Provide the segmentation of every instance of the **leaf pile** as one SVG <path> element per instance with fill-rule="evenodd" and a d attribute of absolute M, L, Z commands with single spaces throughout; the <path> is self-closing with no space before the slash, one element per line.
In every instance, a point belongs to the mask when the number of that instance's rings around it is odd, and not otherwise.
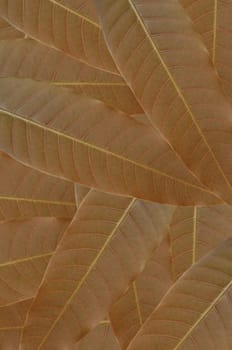
<path fill-rule="evenodd" d="M 194 350 L 232 350 L 232 155 L 232 2 L 222 0 L 0 0 L 0 350 Z"/>

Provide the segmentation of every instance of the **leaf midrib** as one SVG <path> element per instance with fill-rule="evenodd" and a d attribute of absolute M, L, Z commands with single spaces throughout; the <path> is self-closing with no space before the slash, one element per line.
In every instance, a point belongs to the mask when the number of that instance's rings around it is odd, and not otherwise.
<path fill-rule="evenodd" d="M 152 168 L 146 165 L 133 160 L 129 159 L 124 156 L 115 153 L 96 145 L 94 145 L 61 132 L 43 125 L 37 122 L 29 120 L 21 116 L 14 113 L 9 112 L 3 109 L 0 109 L 0 113 L 4 116 L 8 116 L 14 119 L 17 119 L 25 123 L 42 129 L 52 133 L 58 136 L 65 138 L 82 145 L 116 158 L 124 162 L 130 163 L 137 167 L 141 168 L 145 170 L 168 178 L 175 182 L 178 182 L 187 186 L 194 188 L 203 192 L 208 193 L 216 198 L 217 198 L 216 194 L 209 190 L 205 188 L 189 183 L 188 182 L 170 175 L 159 170 L 155 168 Z"/>

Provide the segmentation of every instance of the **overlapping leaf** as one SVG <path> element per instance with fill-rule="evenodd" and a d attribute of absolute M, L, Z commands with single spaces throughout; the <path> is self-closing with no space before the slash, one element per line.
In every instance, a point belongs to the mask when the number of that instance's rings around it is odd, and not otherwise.
<path fill-rule="evenodd" d="M 116 338 L 114 334 L 111 326 L 109 322 L 105 322 L 103 321 L 93 330 L 87 335 L 72 349 L 71 348 L 68 350 L 121 350 Z"/>
<path fill-rule="evenodd" d="M 170 233 L 172 257 L 172 270 L 174 279 L 176 279 L 193 264 L 215 247 L 223 240 L 232 236 L 232 206 L 220 205 L 219 206 L 203 207 L 191 207 L 187 208 L 181 207 L 177 208 L 174 212 L 170 226 Z"/>
<path fill-rule="evenodd" d="M 0 224 L 0 305 L 5 305 L 14 302 L 33 297 L 36 293 L 48 263 L 55 249 L 67 226 L 68 221 L 64 220 L 59 220 L 52 218 L 31 218 L 33 219 L 8 221 Z"/>
<path fill-rule="evenodd" d="M 17 159 L 33 167 L 59 177 L 63 177 L 90 187 L 94 187 L 106 191 L 129 195 L 136 197 L 160 202 L 186 204 L 216 203 L 221 201 L 200 184 L 187 169 L 158 132 L 133 120 L 125 114 L 112 110 L 99 101 L 89 99 L 72 94 L 67 90 L 28 80 L 11 79 L 3 78 L 0 82 L 0 88 L 3 92 L 0 97 L 0 149 Z"/>
<path fill-rule="evenodd" d="M 115 303 L 110 311 L 110 316 L 115 333 L 119 340 L 122 349 L 126 349 L 128 345 L 166 293 L 173 282 L 171 264 L 171 255 L 169 249 L 169 240 L 167 235 L 166 235 L 159 247 L 154 250 L 143 271 L 133 283 L 125 294 Z"/>
<path fill-rule="evenodd" d="M 3 153 L 0 153 L 0 175 L 1 179 L 0 184 L 0 220 L 12 219 L 22 217 L 51 216 L 65 218 L 70 218 L 74 215 L 76 208 L 73 186 L 72 184 L 61 179 L 57 179 L 25 166 L 15 161 Z"/>
<path fill-rule="evenodd" d="M 207 50 L 200 39 L 195 33 L 187 15 L 177 0 L 161 0 L 153 2 L 146 0 L 106 0 L 104 1 L 96 1 L 107 42 L 112 52 L 114 59 L 127 83 L 131 86 L 138 100 L 155 126 L 157 126 L 193 172 L 199 177 L 202 182 L 222 196 L 226 201 L 230 202 L 231 192 L 231 155 L 232 140 L 231 136 L 232 124 L 232 109 L 221 90 L 217 75 L 211 64 Z"/>
<path fill-rule="evenodd" d="M 201 35 L 207 48 L 208 48 L 213 63 L 219 75 L 223 88 L 229 99 L 232 103 L 232 67 L 231 63 L 232 53 L 231 43 L 232 39 L 232 24 L 231 20 L 232 12 L 232 5 L 231 1 L 218 0 L 212 1 L 198 1 L 180 0 L 186 12 L 190 17 L 192 19 L 195 31 Z"/>
<path fill-rule="evenodd" d="M 0 307 L 0 343 L 3 350 L 14 350 L 19 349 L 21 332 L 26 318 L 27 313 L 31 305 L 32 299 L 27 299 L 24 301 L 19 302 L 8 306 Z"/>
<path fill-rule="evenodd" d="M 35 348 L 42 349 L 49 349 L 53 346 L 58 350 L 66 346 L 71 348 L 77 340 L 95 326 L 105 317 L 111 304 L 124 292 L 132 279 L 143 270 L 145 263 L 152 251 L 160 242 L 173 211 L 173 207 L 143 202 L 128 198 L 103 193 L 91 190 L 83 200 L 69 228 L 58 247 L 49 264 L 49 268 L 33 304 L 28 317 L 21 346 L 22 350 Z"/>
<path fill-rule="evenodd" d="M 99 24 L 90 19 L 81 13 L 66 6 L 64 2 L 52 0 L 22 0 L 0 0 L 0 14 L 3 18 L 30 37 L 34 38 L 42 42 L 48 46 L 56 48 L 72 56 L 87 62 L 88 64 L 102 68 L 109 71 L 118 72 L 105 43 Z"/>
<path fill-rule="evenodd" d="M 1 18 L 0 19 L 0 40 L 7 40 L 12 39 L 21 38 L 25 35 L 14 28 L 7 22 Z"/>
<path fill-rule="evenodd" d="M 84 94 L 90 97 L 98 99 L 115 108 L 131 114 L 141 113 L 142 109 L 138 104 L 133 94 L 121 77 L 87 65 L 80 61 L 72 58 L 63 53 L 47 47 L 31 39 L 22 39 L 20 40 L 6 40 L 0 41 L 0 77 L 7 77 L 29 78 L 34 80 L 47 81 L 55 85 L 66 87 L 72 89 L 72 91 L 78 94 Z"/>
<path fill-rule="evenodd" d="M 230 238 L 195 264 L 179 279 L 149 318 L 142 329 L 137 335 L 128 348 L 130 350 L 135 350 L 143 348 L 149 350 L 157 347 L 161 350 L 171 349 L 174 350 L 201 349 L 216 345 L 213 341 L 215 338 L 217 345 L 223 349 L 229 349 L 231 346 L 231 327 L 230 327 L 232 311 L 231 304 L 232 280 L 232 239 Z M 220 313 L 227 307 L 227 312 Z M 217 337 L 212 333 L 217 332 Z M 206 327 L 210 324 L 210 328 Z"/>
<path fill-rule="evenodd" d="M 206 350 L 210 349 L 231 350 L 232 346 L 232 246 L 231 239 L 215 250 L 222 240 L 231 236 L 231 206 L 221 202 L 231 203 L 231 164 L 232 122 L 230 57 L 232 4 L 226 0 L 116 0 L 0 0 L 0 107 L 0 151 L 0 172 L 0 349 L 5 350 L 154 350 Z M 147 202 L 140 199 L 180 205 L 175 207 Z M 95 10 L 94 1 L 100 14 L 100 21 Z"/>

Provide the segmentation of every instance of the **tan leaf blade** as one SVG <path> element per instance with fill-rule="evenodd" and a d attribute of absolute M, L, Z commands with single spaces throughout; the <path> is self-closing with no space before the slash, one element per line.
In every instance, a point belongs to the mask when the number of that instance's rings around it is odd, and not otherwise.
<path fill-rule="evenodd" d="M 0 77 L 9 77 L 28 78 L 41 81 L 46 81 L 55 85 L 69 88 L 77 94 L 83 94 L 90 97 L 98 99 L 115 108 L 131 114 L 135 114 L 143 112 L 133 94 L 122 78 L 118 75 L 112 74 L 90 66 L 78 60 L 68 56 L 61 52 L 48 47 L 31 39 L 23 39 L 19 40 L 6 40 L 0 41 Z"/>
<path fill-rule="evenodd" d="M 0 305 L 4 305 L 25 299 L 33 297 L 39 286 L 47 265 L 62 235 L 68 224 L 68 220 L 59 220 L 52 218 L 34 218 L 30 219 L 9 221 L 0 224 Z"/>
<path fill-rule="evenodd" d="M 75 184 L 74 187 L 75 193 L 76 205 L 79 206 L 86 196 L 91 189 L 87 187 L 83 186 L 79 184 Z"/>
<path fill-rule="evenodd" d="M 69 182 L 49 176 L 27 167 L 17 162 L 6 155 L 0 152 L 0 221 L 8 219 L 23 217 L 51 216 L 65 218 L 70 218 L 74 215 L 76 208 L 73 185 Z"/>
<path fill-rule="evenodd" d="M 116 339 L 111 326 L 109 322 L 105 323 L 103 322 L 96 327 L 83 338 L 80 341 L 73 349 L 70 348 L 69 350 L 121 350 L 121 349 Z"/>
<path fill-rule="evenodd" d="M 98 24 L 99 24 L 99 21 L 95 6 L 93 0 L 57 0 L 56 2 L 61 4 L 62 5 L 73 10 L 78 13 L 82 16 L 86 17 L 92 21 Z"/>
<path fill-rule="evenodd" d="M 189 168 L 200 178 L 201 182 L 217 192 L 227 201 L 231 196 L 231 159 L 224 154 L 231 154 L 232 140 L 231 136 L 232 122 L 232 109 L 221 90 L 216 73 L 211 64 L 207 50 L 193 30 L 192 25 L 182 7 L 177 0 L 159 0 L 155 1 L 141 0 L 106 0 L 102 1 L 95 1 L 99 11 L 105 36 L 116 63 L 126 81 L 133 90 L 138 100 L 154 125 L 158 127 Z"/>
<path fill-rule="evenodd" d="M 187 169 L 159 133 L 119 112 L 109 108 L 99 101 L 89 99 L 74 95 L 68 90 L 33 81 L 2 78 L 0 82 L 0 88 L 2 92 L 0 98 L 0 149 L 22 162 L 52 175 L 65 178 L 89 187 L 94 187 L 105 191 L 128 195 L 144 199 L 173 204 L 208 204 L 221 202 L 211 192 L 204 188 L 199 183 Z"/>
<path fill-rule="evenodd" d="M 13 27 L 7 22 L 2 18 L 0 16 L 0 40 L 6 40 L 20 38 L 24 37 L 24 34 L 21 32 L 20 32 Z"/>
<path fill-rule="evenodd" d="M 172 270 L 174 279 L 178 278 L 193 264 L 215 247 L 222 241 L 232 235 L 232 207 L 225 205 L 216 205 L 218 206 L 202 207 L 190 207 L 186 208 L 182 207 L 178 207 L 175 211 L 170 226 L 170 233 L 172 257 Z"/>
<path fill-rule="evenodd" d="M 31 304 L 32 299 L 27 299 L 27 300 L 16 303 L 8 306 L 0 307 L 0 342 L 2 350 L 15 350 L 19 348 L 20 342 L 20 337 L 24 322 L 25 322 L 26 316 Z"/>
<path fill-rule="evenodd" d="M 127 349 L 127 347 L 138 331 L 166 293 L 168 289 L 173 283 L 171 269 L 171 264 L 169 248 L 169 241 L 166 235 L 159 247 L 156 248 L 147 262 L 143 271 L 132 284 L 128 290 L 113 306 L 110 312 L 110 317 L 114 331 L 118 338 L 122 349 Z"/>
<path fill-rule="evenodd" d="M 169 350 L 205 349 L 204 345 L 214 344 L 211 339 L 215 339 L 213 334 L 216 329 L 219 338 L 216 343 L 220 349 L 229 349 L 231 346 L 231 327 L 227 328 L 231 321 L 232 311 L 231 304 L 232 282 L 232 239 L 230 238 L 221 245 L 200 260 L 189 269 L 172 287 L 132 342 L 127 350 L 137 350 L 143 348 L 150 350 L 156 348 L 162 350 L 171 349 Z M 223 319 L 216 316 L 217 312 L 221 315 L 221 311 L 227 306 L 228 312 L 223 314 Z M 229 347 L 222 347 L 227 337 L 230 343 Z M 211 322 L 211 326 L 207 333 L 207 327 Z"/>
<path fill-rule="evenodd" d="M 0 0 L 0 15 L 10 23 L 27 35 L 49 46 L 59 49 L 69 55 L 82 60 L 93 66 L 96 66 L 110 71 L 117 72 L 117 70 L 105 43 L 99 24 L 85 16 L 55 0 L 25 0 L 17 0 L 17 4 L 14 0 Z"/>
<path fill-rule="evenodd" d="M 232 12 L 232 5 L 231 1 L 218 0 L 208 1 L 202 1 L 180 0 L 187 14 L 189 15 L 193 22 L 194 28 L 202 37 L 209 51 L 214 65 L 219 75 L 221 83 L 226 94 L 231 103 L 232 101 L 232 67 L 231 63 L 232 59 L 232 51 L 231 47 L 232 35 L 232 24 L 231 20 Z"/>
<path fill-rule="evenodd" d="M 160 243 L 174 208 L 170 206 L 163 206 L 140 201 L 133 199 L 103 193 L 91 190 L 82 202 L 70 226 L 58 247 L 55 254 L 50 262 L 47 272 L 29 314 L 23 336 L 21 349 L 49 349 L 54 348 L 61 350 L 64 346 L 71 347 L 79 339 L 105 317 L 111 305 L 125 290 L 133 278 L 143 270 L 145 263 L 152 251 Z"/>

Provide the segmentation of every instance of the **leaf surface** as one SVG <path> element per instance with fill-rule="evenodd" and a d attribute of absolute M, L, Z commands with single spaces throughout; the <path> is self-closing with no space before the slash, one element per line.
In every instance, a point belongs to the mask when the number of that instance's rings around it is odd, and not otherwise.
<path fill-rule="evenodd" d="M 19 40 L 6 40 L 0 41 L 0 77 L 7 77 L 28 78 L 41 81 L 46 81 L 58 86 L 67 87 L 77 94 L 82 94 L 100 100 L 113 107 L 131 114 L 142 113 L 142 109 L 137 102 L 132 92 L 121 77 L 90 66 L 78 60 L 68 56 L 61 52 L 48 47 L 31 39 L 23 39 Z"/>
<path fill-rule="evenodd" d="M 177 0 L 159 0 L 154 2 L 147 0 L 120 0 L 116 2 L 112 0 L 96 1 L 99 12 L 105 36 L 115 61 L 126 81 L 133 90 L 138 100 L 153 124 L 159 128 L 162 133 L 190 169 L 198 176 L 202 183 L 221 195 L 226 201 L 230 201 L 231 193 L 231 161 L 230 157 L 232 144 L 231 132 L 232 128 L 231 106 L 226 99 L 221 89 L 216 72 L 213 68 L 207 50 L 200 39 L 195 33 L 190 20 Z"/>
<path fill-rule="evenodd" d="M 218 206 L 202 207 L 190 207 L 186 208 L 182 207 L 178 207 L 174 212 L 170 226 L 171 251 L 172 253 L 172 270 L 174 279 L 178 278 L 193 264 L 215 247 L 222 241 L 231 236 L 232 224 L 232 207 L 225 205 L 216 205 Z"/>
<path fill-rule="evenodd" d="M 214 195 L 200 184 L 187 169 L 159 133 L 119 112 L 109 108 L 99 101 L 89 99 L 72 94 L 67 90 L 41 83 L 25 80 L 2 78 L 0 82 L 0 87 L 3 92 L 0 97 L 0 149 L 22 162 L 47 173 L 105 191 L 128 195 L 144 199 L 175 204 L 205 204 L 221 202 Z"/>
<path fill-rule="evenodd" d="M 90 350 L 88 349 L 95 350 L 121 350 L 121 349 L 114 334 L 111 326 L 109 322 L 104 322 L 104 321 L 97 326 L 89 333 L 83 338 L 80 341 L 74 348 L 73 350 Z"/>
<path fill-rule="evenodd" d="M 66 6 L 59 1 L 51 0 L 34 0 L 32 3 L 31 0 L 0 0 L 0 15 L 11 24 L 30 37 L 42 42 L 48 46 L 56 48 L 71 56 L 75 57 L 84 61 L 93 66 L 96 66 L 110 71 L 117 72 L 117 70 L 105 43 L 99 24 L 78 12 Z"/>
<path fill-rule="evenodd" d="M 69 228 L 63 238 L 50 262 L 47 272 L 29 314 L 24 332 L 21 349 L 61 349 L 65 346 L 72 347 L 73 343 L 93 328 L 100 321 L 105 317 L 111 305 L 126 289 L 131 281 L 142 271 L 147 260 L 152 251 L 160 242 L 173 211 L 173 207 L 139 201 L 134 199 L 107 194 L 91 190 L 83 200 Z"/>
<path fill-rule="evenodd" d="M 195 31 L 201 35 L 205 44 L 209 51 L 214 66 L 217 70 L 222 86 L 230 102 L 232 102 L 232 67 L 231 63 L 232 55 L 231 43 L 232 39 L 232 25 L 231 21 L 232 11 L 232 5 L 231 1 L 218 0 L 210 1 L 212 0 L 202 1 L 180 0 L 186 12 L 189 16 L 192 19 Z"/>
<path fill-rule="evenodd" d="M 191 267 L 172 287 L 132 342 L 128 348 L 130 350 L 135 350 L 143 348 L 150 350 L 156 348 L 160 350 L 172 349 L 171 350 L 203 349 L 205 347 L 195 345 L 199 343 L 199 339 L 202 345 L 208 344 L 215 344 L 209 340 L 209 333 L 211 340 L 217 337 L 212 335 L 216 331 L 222 341 L 218 340 L 216 344 L 220 344 L 223 350 L 231 348 L 222 346 L 225 342 L 225 331 L 231 321 L 231 303 L 232 281 L 232 239 L 230 238 Z M 227 306 L 229 311 L 223 315 L 220 320 L 221 310 Z M 228 339 L 231 345 L 231 327 L 228 331 Z M 211 329 L 206 332 L 207 325 L 211 323 Z M 216 310 L 220 310 L 218 314 Z M 225 324 L 222 323 L 225 319 Z"/>
<path fill-rule="evenodd" d="M 71 183 L 63 180 L 52 177 L 25 166 L 17 162 L 5 154 L 0 153 L 0 220 L 12 219 L 13 218 L 51 216 L 65 218 L 70 218 L 74 215 L 76 208 L 73 186 Z"/>
<path fill-rule="evenodd" d="M 0 305 L 4 305 L 24 299 L 33 297 L 38 288 L 48 263 L 62 235 L 68 224 L 68 220 L 59 220 L 52 218 L 34 218 L 30 219 L 9 221 L 0 224 Z"/>
<path fill-rule="evenodd" d="M 0 40 L 8 40 L 12 39 L 21 38 L 25 35 L 24 34 L 20 32 L 13 27 L 7 22 L 2 18 L 0 16 Z"/>
<path fill-rule="evenodd" d="M 2 350 L 15 350 L 19 348 L 21 331 L 26 318 L 26 316 L 32 301 L 32 299 L 27 299 L 27 300 L 12 304 L 8 306 L 0 307 L 0 342 Z"/>
<path fill-rule="evenodd" d="M 169 240 L 167 235 L 166 235 L 160 245 L 155 248 L 143 271 L 139 275 L 127 291 L 113 306 L 110 311 L 110 317 L 114 331 L 118 338 L 122 349 L 126 349 L 130 342 L 131 341 L 163 297 L 166 293 L 173 282 L 171 264 L 171 258 L 169 250 Z"/>
<path fill-rule="evenodd" d="M 75 185 L 75 197 L 77 206 L 79 206 L 88 193 L 91 189 L 87 187 L 83 186 L 79 184 L 75 184 L 74 187 Z"/>

